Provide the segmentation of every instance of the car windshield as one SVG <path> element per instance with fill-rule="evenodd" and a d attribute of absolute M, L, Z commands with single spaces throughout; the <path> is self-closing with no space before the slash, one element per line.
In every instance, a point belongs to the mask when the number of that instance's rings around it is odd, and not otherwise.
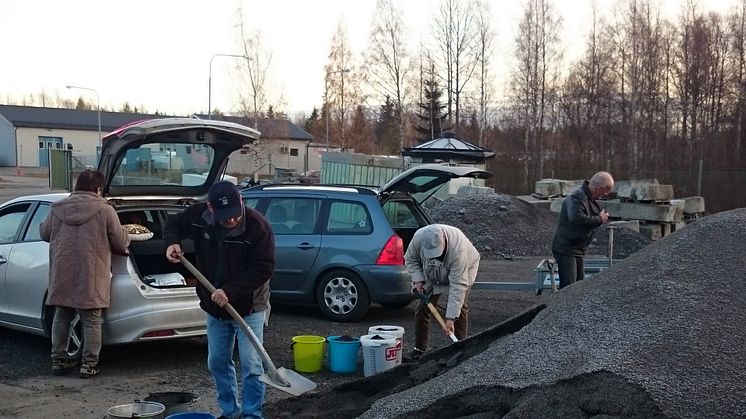
<path fill-rule="evenodd" d="M 196 186 L 204 184 L 213 163 L 215 152 L 211 146 L 205 145 L 170 143 L 145 143 L 136 148 L 129 149 L 117 168 L 112 181 L 112 185 L 161 185 Z"/>

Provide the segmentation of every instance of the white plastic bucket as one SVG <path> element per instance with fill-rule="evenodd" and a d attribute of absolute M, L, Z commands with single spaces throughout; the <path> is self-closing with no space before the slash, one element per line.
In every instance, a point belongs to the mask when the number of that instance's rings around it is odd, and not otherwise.
<path fill-rule="evenodd" d="M 395 335 L 381 334 L 362 335 L 360 338 L 362 348 L 364 369 L 364 376 L 368 377 L 390 369 L 396 366 L 396 356 L 397 338 Z"/>
<path fill-rule="evenodd" d="M 403 351 L 404 351 L 403 346 L 404 333 L 405 331 L 403 327 L 388 325 L 380 325 L 376 326 L 371 326 L 368 330 L 368 334 L 387 334 L 396 336 L 397 340 L 397 346 L 396 365 L 400 365 L 402 363 Z"/>

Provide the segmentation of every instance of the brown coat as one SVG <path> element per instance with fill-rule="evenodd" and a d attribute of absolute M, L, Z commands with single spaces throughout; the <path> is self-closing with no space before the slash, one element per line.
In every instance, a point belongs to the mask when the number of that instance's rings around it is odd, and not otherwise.
<path fill-rule="evenodd" d="M 54 203 L 50 213 L 40 227 L 40 232 L 42 239 L 49 242 L 49 284 L 47 304 L 51 305 L 85 309 L 98 308 L 106 308 L 110 305 L 111 271 L 111 247 L 124 250 L 129 244 L 129 237 L 126 231 L 121 225 L 114 208 L 103 198 L 93 192 L 79 191 L 71 194 L 68 198 Z"/>

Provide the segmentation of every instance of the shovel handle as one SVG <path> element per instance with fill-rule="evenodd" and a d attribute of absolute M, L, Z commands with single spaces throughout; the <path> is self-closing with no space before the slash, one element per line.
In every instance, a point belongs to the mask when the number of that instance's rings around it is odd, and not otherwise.
<path fill-rule="evenodd" d="M 441 326 L 443 330 L 447 332 L 447 327 L 444 320 L 438 311 L 433 305 L 432 303 L 428 302 L 427 307 Z M 459 341 L 453 333 L 449 333 L 448 335 L 454 343 Z"/>
<path fill-rule="evenodd" d="M 280 375 L 268 354 L 252 330 L 230 303 L 225 303 L 227 304 L 223 307 L 242 328 L 254 348 L 260 355 L 263 361 L 265 367 L 268 371 L 268 375 L 276 382 L 289 388 L 292 385 Z M 181 254 L 179 256 L 180 261 L 200 282 L 211 294 L 217 290 L 198 269 L 195 267 Z"/>

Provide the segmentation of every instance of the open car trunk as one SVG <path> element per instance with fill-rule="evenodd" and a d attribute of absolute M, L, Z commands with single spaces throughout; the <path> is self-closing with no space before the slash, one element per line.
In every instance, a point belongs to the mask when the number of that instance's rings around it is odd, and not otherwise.
<path fill-rule="evenodd" d="M 166 245 L 163 239 L 163 226 L 167 212 L 176 209 L 118 208 L 118 214 L 122 224 L 136 224 L 144 226 L 153 233 L 152 238 L 141 241 L 131 241 L 128 251 L 129 255 L 141 281 L 148 286 L 159 288 L 169 288 L 191 286 L 195 286 L 198 282 L 183 265 L 171 263 L 165 256 Z M 196 263 L 194 246 L 191 240 L 184 240 L 181 245 L 186 257 L 193 263 Z"/>

